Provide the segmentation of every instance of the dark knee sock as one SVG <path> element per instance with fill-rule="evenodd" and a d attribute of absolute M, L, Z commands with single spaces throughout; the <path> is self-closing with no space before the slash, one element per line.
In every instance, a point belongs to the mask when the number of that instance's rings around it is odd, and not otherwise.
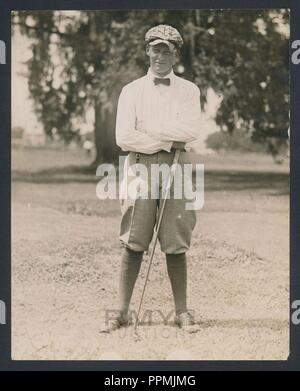
<path fill-rule="evenodd" d="M 119 281 L 119 308 L 122 312 L 127 313 L 129 306 L 135 283 L 137 279 L 141 265 L 142 260 L 143 256 L 143 252 L 137 252 L 124 247 L 121 263 Z"/>
<path fill-rule="evenodd" d="M 176 314 L 187 311 L 187 271 L 186 256 L 184 252 L 180 254 L 166 254 L 167 265 L 167 269 L 171 284 L 174 300 Z"/>

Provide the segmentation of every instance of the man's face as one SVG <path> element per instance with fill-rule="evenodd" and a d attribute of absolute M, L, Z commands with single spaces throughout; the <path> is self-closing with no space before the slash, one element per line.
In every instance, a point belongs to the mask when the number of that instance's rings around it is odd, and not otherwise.
<path fill-rule="evenodd" d="M 155 45 L 151 45 L 148 47 L 146 52 L 150 59 L 150 66 L 153 72 L 159 76 L 163 76 L 169 73 L 177 60 L 177 54 L 175 48 L 170 50 L 170 49 L 165 43 L 160 43 Z"/>

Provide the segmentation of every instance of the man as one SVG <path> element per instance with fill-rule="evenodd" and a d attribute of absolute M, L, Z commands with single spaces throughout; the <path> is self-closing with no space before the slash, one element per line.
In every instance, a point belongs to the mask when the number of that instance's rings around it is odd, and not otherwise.
<path fill-rule="evenodd" d="M 171 166 L 174 156 L 174 150 L 180 148 L 182 152 L 179 164 L 188 163 L 185 150 L 185 144 L 198 138 L 200 130 L 200 90 L 195 84 L 179 77 L 174 74 L 173 67 L 178 60 L 179 50 L 183 43 L 180 33 L 173 27 L 166 25 L 160 25 L 152 28 L 145 34 L 146 52 L 150 60 L 150 67 L 146 75 L 126 85 L 122 90 L 118 103 L 116 127 L 116 142 L 123 150 L 129 152 L 126 162 L 127 167 L 140 163 L 144 164 L 149 171 L 152 164 L 167 164 Z M 102 331 L 107 332 L 128 324 L 128 309 L 134 286 L 139 273 L 144 251 L 148 250 L 161 204 L 162 191 L 160 185 L 158 199 L 127 198 L 121 203 L 122 215 L 120 231 L 120 239 L 124 246 L 119 281 L 119 309 L 116 317 L 110 320 Z M 171 198 L 167 200 L 159 232 L 159 240 L 161 249 L 166 255 L 167 269 L 171 284 L 175 306 L 175 324 L 189 332 L 197 331 L 199 327 L 192 315 L 187 309 L 187 275 L 186 252 L 189 248 L 193 229 L 196 223 L 195 211 L 186 209 L 186 199 Z"/>

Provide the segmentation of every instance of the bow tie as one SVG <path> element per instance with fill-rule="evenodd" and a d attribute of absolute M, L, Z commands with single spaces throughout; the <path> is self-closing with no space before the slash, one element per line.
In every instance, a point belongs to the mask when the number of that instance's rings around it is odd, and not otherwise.
<path fill-rule="evenodd" d="M 168 86 L 170 86 L 170 78 L 161 78 L 155 77 L 154 79 L 154 83 L 155 85 L 162 84 Z"/>

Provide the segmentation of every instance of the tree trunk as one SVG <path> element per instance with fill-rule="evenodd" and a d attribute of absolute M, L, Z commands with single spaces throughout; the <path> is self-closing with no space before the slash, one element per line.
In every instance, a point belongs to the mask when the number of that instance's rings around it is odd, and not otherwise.
<path fill-rule="evenodd" d="M 115 111 L 110 103 L 105 103 L 95 102 L 95 140 L 96 154 L 94 162 L 91 164 L 112 163 L 116 162 L 118 155 L 118 148 L 115 141 Z"/>

